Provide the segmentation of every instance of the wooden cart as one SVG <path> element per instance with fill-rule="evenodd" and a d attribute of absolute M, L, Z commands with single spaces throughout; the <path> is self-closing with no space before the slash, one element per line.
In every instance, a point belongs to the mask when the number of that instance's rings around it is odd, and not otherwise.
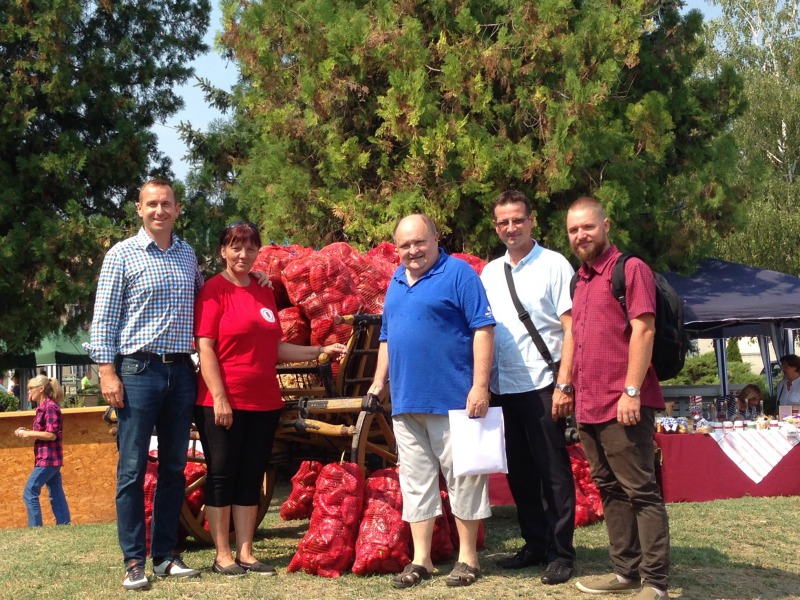
<path fill-rule="evenodd" d="M 344 459 L 358 464 L 364 469 L 397 463 L 396 448 L 391 425 L 388 393 L 382 398 L 367 394 L 376 368 L 381 317 L 377 315 L 344 316 L 343 321 L 354 327 L 347 345 L 347 352 L 339 364 L 336 378 L 328 356 L 322 355 L 316 364 L 278 365 L 278 372 L 285 404 L 273 446 L 271 464 L 266 474 L 256 522 L 260 523 L 269 508 L 276 479 L 276 464 L 295 464 L 302 460 L 310 459 L 328 462 Z M 204 528 L 205 506 L 195 515 L 184 502 L 179 522 L 186 533 L 206 542 L 212 543 L 210 533 Z M 205 484 L 204 476 L 187 486 L 186 495 Z M 204 462 L 199 454 L 189 460 Z"/>

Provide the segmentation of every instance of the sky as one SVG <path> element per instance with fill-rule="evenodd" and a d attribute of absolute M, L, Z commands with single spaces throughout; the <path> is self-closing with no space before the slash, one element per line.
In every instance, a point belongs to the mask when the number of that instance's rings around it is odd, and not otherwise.
<path fill-rule="evenodd" d="M 208 124 L 215 120 L 223 117 L 222 113 L 207 105 L 200 89 L 196 87 L 196 81 L 192 79 L 177 90 L 186 103 L 184 109 L 166 122 L 155 125 L 153 130 L 159 138 L 159 146 L 162 152 L 173 160 L 173 169 L 176 179 L 185 179 L 190 167 L 184 158 L 188 150 L 178 134 L 177 125 L 182 121 L 191 123 L 192 127 L 201 131 L 206 130 Z M 214 37 L 221 28 L 222 16 L 216 1 L 212 0 L 213 6 L 209 30 L 205 39 L 211 50 L 193 62 L 196 76 L 209 80 L 217 87 L 229 91 L 237 80 L 238 70 L 236 64 L 226 61 L 214 48 Z M 719 16 L 719 8 L 706 0 L 686 0 L 687 10 L 697 8 L 703 12 L 707 20 Z"/>

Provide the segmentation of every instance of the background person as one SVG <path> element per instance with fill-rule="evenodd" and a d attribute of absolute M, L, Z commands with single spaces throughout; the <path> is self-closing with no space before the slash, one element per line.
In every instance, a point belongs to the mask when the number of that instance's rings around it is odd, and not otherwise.
<path fill-rule="evenodd" d="M 87 370 L 84 374 L 81 380 L 81 390 L 84 391 L 92 385 L 91 376 L 91 371 Z"/>
<path fill-rule="evenodd" d="M 784 379 L 780 382 L 777 392 L 777 406 L 800 404 L 800 381 L 797 380 L 800 378 L 800 357 L 794 354 L 781 356 L 780 361 L 781 369 L 784 375 Z"/>
<path fill-rule="evenodd" d="M 409 522 L 414 546 L 414 560 L 391 581 L 396 588 L 411 588 L 432 575 L 431 544 L 435 519 L 442 511 L 438 484 L 440 468 L 446 481 L 460 542 L 458 560 L 445 582 L 449 586 L 470 586 L 481 574 L 476 546 L 479 521 L 491 515 L 488 498 L 488 475 L 454 477 L 448 413 L 450 409 L 466 409 L 471 417 L 485 417 L 489 407 L 488 381 L 491 368 L 494 321 L 483 286 L 475 272 L 463 261 L 449 257 L 438 245 L 438 235 L 430 217 L 418 214 L 405 217 L 398 222 L 394 234 L 400 265 L 393 275 L 387 292 L 381 330 L 378 360 L 370 392 L 379 395 L 390 378 L 391 383 L 393 427 L 397 443 L 400 485 L 403 498 L 403 520 Z"/>
<path fill-rule="evenodd" d="M 570 245 L 581 262 L 572 305 L 573 354 L 572 358 L 576 416 L 581 441 L 602 500 L 614 572 L 607 575 L 581 578 L 576 585 L 581 591 L 597 594 L 638 591 L 634 600 L 655 600 L 668 597 L 670 546 L 668 517 L 655 473 L 655 411 L 665 409 L 662 392 L 651 361 L 655 327 L 655 281 L 651 269 L 637 257 L 626 261 L 625 274 L 628 323 L 621 305 L 610 291 L 615 262 L 622 253 L 609 241 L 610 224 L 598 200 L 584 197 L 577 200 L 568 209 L 566 223 Z"/>
<path fill-rule="evenodd" d="M 193 348 L 192 332 L 195 296 L 204 283 L 192 248 L 172 231 L 181 208 L 168 181 L 154 178 L 142 186 L 136 206 L 143 225 L 137 234 L 113 246 L 105 256 L 99 278 L 91 333 L 90 356 L 99 366 L 101 392 L 108 404 L 116 409 L 118 457 L 116 503 L 118 536 L 126 571 L 123 587 L 129 590 L 146 589 L 150 584 L 144 572 L 146 555 L 144 484 L 152 431 L 156 427 L 158 440 L 158 480 L 153 505 L 151 548 L 154 574 L 165 577 L 197 577 L 200 572 L 187 566 L 176 552 L 178 540 L 178 519 L 184 499 L 185 483 L 184 471 L 197 388 L 195 368 L 190 356 Z"/>
<path fill-rule="evenodd" d="M 747 420 L 753 420 L 762 414 L 762 393 L 759 387 L 754 384 L 748 384 L 740 391 L 737 397 L 737 414 L 733 416 L 735 420 L 737 418 Z"/>
<path fill-rule="evenodd" d="M 34 439 L 34 468 L 24 488 L 23 500 L 27 510 L 29 527 L 43 526 L 43 521 L 39 497 L 43 486 L 47 486 L 52 510 L 58 525 L 70 524 L 70 512 L 62 485 L 61 469 L 63 465 L 62 414 L 59 404 L 64 399 L 64 393 L 58 381 L 42 375 L 38 375 L 28 382 L 28 399 L 37 403 L 32 429 L 18 428 L 14 434 L 20 439 Z"/>
<path fill-rule="evenodd" d="M 542 247 L 531 238 L 534 219 L 528 199 L 520 191 L 510 190 L 498 195 L 493 208 L 495 231 L 507 249 L 505 256 L 491 261 L 480 274 L 497 324 L 494 336 L 494 358 L 490 382 L 492 405 L 503 407 L 509 487 L 514 499 L 524 545 L 515 556 L 497 562 L 502 568 L 515 569 L 537 564 L 548 565 L 540 581 L 548 585 L 564 583 L 571 577 L 575 558 L 573 539 L 575 515 L 575 491 L 571 465 L 565 442 L 566 419 L 573 411 L 573 402 L 571 365 L 566 361 L 561 362 L 557 382 L 551 369 L 534 343 L 512 300 L 506 278 L 506 268 L 510 266 L 518 298 L 556 363 L 562 358 L 562 346 L 572 347 L 570 286 L 573 270 L 564 256 Z"/>
<path fill-rule="evenodd" d="M 261 239 L 255 224 L 238 222 L 228 226 L 221 235 L 219 250 L 226 268 L 207 282 L 197 298 L 195 314 L 195 332 L 200 359 L 200 373 L 195 420 L 202 441 L 207 467 L 205 502 L 210 531 L 217 549 L 212 572 L 232 576 L 251 573 L 276 575 L 275 569 L 259 561 L 253 554 L 253 539 L 262 483 L 269 461 L 274 435 L 284 404 L 277 378 L 276 363 L 316 360 L 322 352 L 334 357 L 344 354 L 346 346 L 337 343 L 322 347 L 308 347 L 280 342 L 282 333 L 272 289 L 259 286 L 249 273 L 261 247 Z M 230 525 L 232 516 L 236 535 L 236 559 L 232 555 L 230 545 Z"/>

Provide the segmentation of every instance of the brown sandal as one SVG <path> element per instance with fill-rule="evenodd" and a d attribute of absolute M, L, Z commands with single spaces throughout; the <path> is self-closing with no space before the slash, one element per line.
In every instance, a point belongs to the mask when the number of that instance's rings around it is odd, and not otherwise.
<path fill-rule="evenodd" d="M 462 587 L 472 585 L 480 576 L 480 569 L 475 567 L 471 567 L 465 563 L 461 562 L 457 562 L 451 572 L 446 579 L 446 585 L 452 587 Z"/>
<path fill-rule="evenodd" d="M 427 570 L 424 566 L 409 563 L 402 572 L 394 576 L 392 580 L 392 585 L 396 588 L 400 589 L 409 588 L 417 585 L 423 580 L 427 580 L 431 578 L 432 573 Z"/>

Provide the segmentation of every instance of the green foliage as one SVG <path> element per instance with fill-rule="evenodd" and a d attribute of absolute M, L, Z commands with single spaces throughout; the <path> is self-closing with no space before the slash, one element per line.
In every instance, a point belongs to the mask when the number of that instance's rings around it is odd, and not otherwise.
<path fill-rule="evenodd" d="M 739 338 L 728 338 L 726 344 L 726 351 L 727 359 L 729 363 L 734 362 L 743 362 L 741 352 L 738 345 Z"/>
<path fill-rule="evenodd" d="M 128 233 L 131 200 L 147 175 L 170 175 L 170 160 L 159 153 L 151 127 L 182 108 L 182 101 L 173 90 L 191 75 L 190 60 L 207 47 L 201 41 L 208 24 L 209 0 L 120 0 L 114 3 L 68 0 L 57 2 L 4 2 L 0 30 L 0 295 L 3 299 L 3 317 L 0 321 L 0 353 L 21 353 L 35 348 L 43 337 L 55 330 L 73 333 L 87 321 L 102 255 L 115 240 Z"/>
<path fill-rule="evenodd" d="M 240 207 L 264 227 L 267 237 L 314 245 L 341 238 L 364 248 L 389 238 L 396 218 L 412 211 L 425 211 L 438 222 L 448 249 L 490 256 L 498 245 L 487 215 L 496 193 L 513 186 L 524 191 L 536 205 L 540 239 L 549 246 L 565 250 L 564 210 L 579 195 L 592 194 L 600 198 L 614 222 L 615 240 L 649 259 L 658 268 L 691 264 L 737 216 L 727 181 L 736 157 L 727 144 L 711 144 L 741 110 L 739 79 L 729 68 L 702 79 L 693 77 L 694 66 L 703 53 L 701 14 L 679 15 L 680 3 L 624 0 L 620 3 L 506 0 L 406 2 L 373 1 L 359 3 L 312 0 L 302 2 L 223 0 L 225 31 L 218 41 L 238 62 L 243 79 L 231 98 L 233 134 L 224 141 Z"/>
<path fill-rule="evenodd" d="M 748 110 L 734 121 L 731 132 L 739 152 L 738 173 L 743 211 L 729 233 L 717 241 L 716 250 L 720 257 L 757 266 L 800 275 L 800 263 L 795 242 L 800 235 L 800 220 L 796 208 L 800 199 L 800 81 L 797 75 L 800 64 L 800 24 L 797 0 L 716 0 L 722 15 L 711 23 L 707 33 L 713 49 L 704 65 L 707 72 L 716 71 L 722 65 L 733 65 L 743 76 L 745 94 L 749 102 Z"/>
<path fill-rule="evenodd" d="M 0 390 L 0 412 L 15 411 L 19 409 L 19 401 L 16 397 L 9 393 L 4 391 Z"/>
<path fill-rule="evenodd" d="M 675 378 L 661 382 L 662 385 L 719 385 L 720 381 L 715 352 L 708 352 L 699 355 L 687 357 L 684 368 Z M 742 361 L 739 353 L 739 360 L 734 360 L 729 352 L 728 357 L 728 381 L 733 384 L 745 384 L 754 383 L 759 385 L 762 389 L 766 389 L 765 380 L 763 376 L 752 373 L 750 365 Z"/>

